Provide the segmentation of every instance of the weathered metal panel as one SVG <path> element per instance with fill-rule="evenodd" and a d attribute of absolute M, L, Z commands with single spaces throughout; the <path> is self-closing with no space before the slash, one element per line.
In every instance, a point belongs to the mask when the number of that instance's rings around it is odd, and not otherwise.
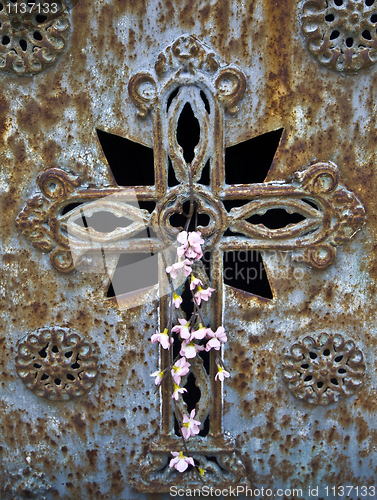
<path fill-rule="evenodd" d="M 131 216 L 156 230 L 156 245 L 173 239 L 166 223 L 166 211 L 187 198 L 187 171 L 174 139 L 179 114 L 185 102 L 190 102 L 206 136 L 194 174 L 195 195 L 212 221 L 206 233 L 212 253 L 212 279 L 218 294 L 205 316 L 213 323 L 223 320 L 229 341 L 223 350 L 224 363 L 231 373 L 222 390 L 210 379 L 208 404 L 217 427 L 199 441 L 195 452 L 202 457 L 230 458 L 220 470 L 236 474 L 218 482 L 215 474 L 206 476 L 206 486 L 244 484 L 254 488 L 301 488 L 306 500 L 309 487 L 319 487 L 319 498 L 326 498 L 325 486 L 374 486 L 377 472 L 376 452 L 375 293 L 376 73 L 375 58 L 377 3 L 371 0 L 253 1 L 171 1 L 82 0 L 76 5 L 60 2 L 57 19 L 49 0 L 46 19 L 13 12 L 18 3 L 1 2 L 0 29 L 1 280 L 0 325 L 1 365 L 0 498 L 125 499 L 163 498 L 170 485 L 202 485 L 193 476 L 153 476 L 153 460 L 164 462 L 179 440 L 173 433 L 169 394 L 156 392 L 150 374 L 169 361 L 148 340 L 166 318 L 166 303 L 153 289 L 131 299 L 109 299 L 105 296 L 120 253 L 144 243 L 101 243 L 77 271 L 67 252 L 61 210 L 77 201 L 87 203 L 85 210 L 99 211 L 99 200 L 108 196 L 108 210 L 120 216 L 131 195 L 158 203 L 152 215 L 133 210 Z M 118 188 L 100 145 L 96 128 L 154 148 L 156 187 Z M 279 128 L 285 128 L 265 183 L 226 185 L 224 177 L 224 149 Z M 223 284 L 223 254 L 234 250 L 260 249 L 274 298 L 268 299 Z M 42 394 L 39 385 L 31 390 L 28 347 L 40 358 L 33 362 L 62 377 L 79 373 L 65 360 L 88 362 L 77 388 L 60 390 L 58 381 Z M 244 222 L 253 214 L 276 208 L 301 214 L 306 222 L 274 230 Z M 179 187 L 167 187 L 167 153 L 171 158 Z M 209 157 L 212 183 L 202 187 L 199 175 Z M 212 115 L 199 103 L 200 89 L 206 94 Z M 241 208 L 224 209 L 226 200 L 242 200 Z M 183 90 L 166 106 L 173 90 L 179 86 Z M 131 172 L 134 166 L 124 157 L 124 169 Z M 250 157 L 250 169 L 259 169 Z M 349 495 L 356 500 L 362 491 Z M 229 229 L 238 236 L 221 233 Z"/>

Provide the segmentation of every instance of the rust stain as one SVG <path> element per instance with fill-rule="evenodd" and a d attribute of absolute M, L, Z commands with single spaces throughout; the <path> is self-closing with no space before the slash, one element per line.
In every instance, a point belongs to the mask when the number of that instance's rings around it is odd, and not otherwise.
<path fill-rule="evenodd" d="M 86 455 L 89 461 L 90 466 L 95 466 L 97 462 L 98 449 L 93 449 L 91 450 L 87 449 L 86 451 Z"/>
<path fill-rule="evenodd" d="M 212 14 L 216 31 L 218 35 L 217 36 L 225 35 L 225 36 L 229 33 L 230 29 L 230 22 L 233 14 L 230 8 L 230 0 L 219 0 L 214 4 Z M 221 40 L 217 39 L 217 43 Z"/>
<path fill-rule="evenodd" d="M 112 494 L 120 495 L 125 487 L 125 483 L 122 472 L 119 470 L 112 472 L 111 481 L 111 486 L 110 490 Z"/>
<path fill-rule="evenodd" d="M 0 95 L 0 131 L 1 143 L 4 144 L 5 139 L 5 135 L 8 129 L 8 117 L 9 109 L 10 109 L 8 100 L 5 95 Z"/>
<path fill-rule="evenodd" d="M 359 430 L 357 435 L 357 439 L 360 445 L 363 441 L 364 441 L 370 438 L 370 430 L 368 425 L 364 418 L 363 418 L 359 416 L 355 418 L 355 423 Z"/>
<path fill-rule="evenodd" d="M 56 125 L 61 118 L 62 105 L 64 109 L 69 101 L 69 97 L 66 93 L 59 97 L 46 97 L 43 102 L 38 102 L 35 98 L 30 97 L 24 107 L 17 112 L 17 121 L 20 129 L 32 134 L 37 134 L 42 129 Z"/>
<path fill-rule="evenodd" d="M 179 14 L 178 16 L 179 22 L 183 29 L 187 29 L 191 27 L 195 26 L 195 22 L 194 18 L 195 12 L 195 1 L 193 0 L 187 0 L 183 3 L 183 7 L 176 7 L 177 11 L 179 8 Z"/>
<path fill-rule="evenodd" d="M 50 139 L 43 145 L 43 148 L 42 153 L 44 158 L 47 165 L 50 165 L 59 160 L 59 155 L 61 154 L 62 150 L 61 146 L 59 145 L 54 141 Z"/>
<path fill-rule="evenodd" d="M 71 416 L 70 420 L 74 426 L 77 433 L 81 438 L 85 438 L 86 437 L 86 433 L 87 423 L 85 418 L 83 419 L 82 415 L 83 414 L 79 413 Z"/>
<path fill-rule="evenodd" d="M 117 0 L 116 5 L 118 12 L 122 15 L 127 12 L 131 12 L 139 17 L 144 17 L 147 13 L 147 7 L 148 3 L 144 0 Z"/>

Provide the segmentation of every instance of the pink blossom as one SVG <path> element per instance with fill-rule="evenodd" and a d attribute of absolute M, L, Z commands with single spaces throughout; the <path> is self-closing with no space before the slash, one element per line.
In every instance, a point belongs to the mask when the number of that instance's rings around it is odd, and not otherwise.
<path fill-rule="evenodd" d="M 189 362 L 187 362 L 185 357 L 183 357 L 176 361 L 176 362 L 173 366 L 171 372 L 171 374 L 175 383 L 175 384 L 179 385 L 181 382 L 181 377 L 187 375 L 189 372 L 189 367 L 191 366 Z"/>
<path fill-rule="evenodd" d="M 193 458 L 184 456 L 182 451 L 178 452 L 171 452 L 174 458 L 170 461 L 169 465 L 170 469 L 174 467 L 177 471 L 182 472 L 183 472 L 187 469 L 189 464 L 190 465 L 195 466 L 195 464 Z"/>
<path fill-rule="evenodd" d="M 215 380 L 219 379 L 222 383 L 224 380 L 224 378 L 229 378 L 230 376 L 229 372 L 228 372 L 219 365 L 217 365 L 218 371 L 215 377 Z"/>
<path fill-rule="evenodd" d="M 180 355 L 184 356 L 188 359 L 194 358 L 196 355 L 198 351 L 200 351 L 204 350 L 204 347 L 200 345 L 196 344 L 192 341 L 189 342 L 183 341 L 181 346 Z"/>
<path fill-rule="evenodd" d="M 192 274 L 191 276 L 190 289 L 190 290 L 194 290 L 196 286 L 203 285 L 202 281 L 201 280 L 197 278 Z"/>
<path fill-rule="evenodd" d="M 155 384 L 158 385 L 160 384 L 162 379 L 164 375 L 164 371 L 156 371 L 149 376 L 153 377 L 157 377 L 155 379 Z"/>
<path fill-rule="evenodd" d="M 172 332 L 177 333 L 179 333 L 182 339 L 189 339 L 191 335 L 189 329 L 190 322 L 188 322 L 184 319 L 178 319 L 180 325 L 177 325 L 172 328 Z"/>
<path fill-rule="evenodd" d="M 181 304 L 183 301 L 182 297 L 178 295 L 174 292 L 172 302 L 176 308 L 179 308 Z"/>
<path fill-rule="evenodd" d="M 187 277 L 191 274 L 192 270 L 190 266 L 194 263 L 193 262 L 187 259 L 186 259 L 182 261 L 179 261 L 171 266 L 167 267 L 166 270 L 167 273 L 170 273 L 172 279 L 176 279 L 179 275 L 183 274 L 186 278 Z"/>
<path fill-rule="evenodd" d="M 194 436 L 198 434 L 199 434 L 200 431 L 198 426 L 200 426 L 201 422 L 196 420 L 194 420 L 195 414 L 195 409 L 193 409 L 190 414 L 190 416 L 189 416 L 185 414 L 183 417 L 183 427 L 181 428 L 182 434 L 185 440 L 188 440 L 190 436 Z"/>
<path fill-rule="evenodd" d="M 182 244 L 177 250 L 177 254 L 179 257 L 183 257 L 183 254 L 186 258 L 193 259 L 200 259 L 203 255 L 201 245 L 205 242 L 201 237 L 201 233 L 197 231 L 198 232 L 191 232 L 181 231 L 177 237 L 177 241 Z"/>
<path fill-rule="evenodd" d="M 221 344 L 227 342 L 227 338 L 223 327 L 221 325 L 214 333 L 211 329 L 208 333 L 208 336 L 212 338 L 207 342 L 206 346 L 206 350 L 207 352 L 213 348 L 216 350 L 220 350 Z"/>
<path fill-rule="evenodd" d="M 205 328 L 200 322 L 198 330 L 194 331 L 191 332 L 191 335 L 190 340 L 197 339 L 197 340 L 201 340 L 207 336 L 211 337 L 210 333 L 213 333 L 211 329 L 209 328 Z"/>
<path fill-rule="evenodd" d="M 153 344 L 157 342 L 159 342 L 164 349 L 169 349 L 170 346 L 169 341 L 168 329 L 166 327 L 162 333 L 159 333 L 156 329 L 156 334 L 151 335 L 151 341 Z M 170 338 L 170 343 L 173 343 L 174 339 Z"/>
<path fill-rule="evenodd" d="M 200 305 L 202 300 L 207 301 L 208 301 L 211 296 L 212 292 L 213 292 L 216 290 L 210 287 L 205 290 L 202 289 L 199 285 L 197 291 L 194 295 L 195 302 L 196 302 L 199 307 Z"/>
<path fill-rule="evenodd" d="M 202 257 L 203 253 L 201 247 L 202 244 L 204 244 L 204 240 L 201 237 L 201 233 L 198 231 L 194 232 L 190 232 L 188 235 L 188 239 L 189 247 L 193 251 L 191 252 L 196 253 L 195 259 L 199 259 Z M 186 254 L 187 256 L 187 251 Z"/>
<path fill-rule="evenodd" d="M 188 236 L 187 232 L 185 231 L 181 231 L 177 236 L 177 240 L 180 244 L 181 242 L 181 246 L 177 248 L 177 253 L 178 257 L 183 257 L 188 246 L 187 236 Z"/>
<path fill-rule="evenodd" d="M 172 399 L 173 397 L 177 402 L 179 395 L 180 394 L 187 392 L 187 389 L 179 387 L 180 386 L 175 383 L 174 384 L 174 391 L 172 395 Z"/>

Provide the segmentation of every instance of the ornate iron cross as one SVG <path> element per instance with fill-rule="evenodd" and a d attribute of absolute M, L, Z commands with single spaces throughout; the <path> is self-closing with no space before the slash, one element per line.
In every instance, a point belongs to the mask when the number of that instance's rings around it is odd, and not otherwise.
<path fill-rule="evenodd" d="M 228 115 L 235 114 L 246 89 L 245 75 L 237 67 L 223 65 L 212 51 L 192 36 L 182 36 L 160 53 L 153 67 L 137 73 L 131 77 L 128 88 L 130 97 L 139 110 L 141 121 L 151 112 L 153 127 L 155 185 L 151 186 L 96 188 L 86 186 L 83 179 L 56 168 L 45 171 L 37 177 L 41 194 L 30 200 L 17 219 L 16 225 L 35 247 L 49 253 L 52 266 L 60 272 L 72 272 L 75 268 L 72 247 L 76 256 L 95 252 L 116 255 L 135 252 L 154 253 L 174 244 L 179 228 L 173 226 L 171 216 L 182 212 L 184 203 L 189 200 L 191 186 L 199 213 L 209 216 L 209 225 L 199 228 L 205 241 L 205 249 L 211 252 L 211 286 L 217 290 L 216 299 L 204 310 L 205 318 L 214 330 L 221 325 L 224 317 L 223 288 L 223 254 L 230 251 L 276 249 L 284 251 L 302 249 L 304 260 L 313 267 L 325 268 L 333 262 L 338 246 L 349 241 L 365 222 L 365 212 L 359 200 L 342 184 L 337 166 L 332 163 L 317 163 L 296 172 L 289 182 L 276 181 L 263 183 L 230 185 L 226 183 L 224 157 L 224 122 Z M 187 442 L 190 453 L 208 473 L 207 480 L 217 485 L 236 484 L 246 477 L 244 466 L 236 456 L 233 438 L 224 431 L 222 423 L 223 403 L 221 382 L 215 381 L 216 363 L 212 354 L 207 367 L 199 357 L 192 367 L 195 382 L 201 392 L 197 405 L 197 418 L 208 423 L 207 433 Z M 169 452 L 181 449 L 181 442 L 174 430 L 174 414 L 170 403 L 171 391 L 161 388 L 161 426 L 159 439 L 152 443 L 135 487 L 141 491 L 169 491 L 170 484 L 177 484 L 176 473 L 168 469 Z M 132 220 L 129 226 L 107 233 L 72 225 L 68 235 L 68 220 L 80 219 L 80 214 L 91 215 L 97 211 L 108 211 Z M 199 143 L 194 148 L 192 161 L 188 162 L 177 138 L 178 122 L 187 104 L 200 125 Z M 302 221 L 273 230 L 252 222 L 251 217 L 277 208 L 301 215 Z M 160 293 L 160 328 L 167 326 L 170 297 Z M 136 195 L 137 200 L 156 202 L 156 206 L 152 213 L 131 204 Z M 207 161 L 210 167 L 210 182 L 208 186 L 199 183 Z M 168 187 L 168 172 L 170 161 L 179 185 Z M 149 238 L 135 237 L 145 227 L 153 228 L 157 237 Z M 171 364 L 171 353 L 161 350 L 161 370 Z M 185 486 L 199 484 L 196 476 L 192 470 L 185 475 Z M 226 211 L 225 200 L 241 200 L 241 206 Z M 77 203 L 81 205 L 66 212 L 65 208 Z M 160 276 L 164 274 L 163 264 L 160 260 Z"/>

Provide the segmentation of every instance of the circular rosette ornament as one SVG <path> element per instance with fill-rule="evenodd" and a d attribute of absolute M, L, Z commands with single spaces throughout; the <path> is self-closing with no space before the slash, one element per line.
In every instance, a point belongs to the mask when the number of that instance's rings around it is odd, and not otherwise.
<path fill-rule="evenodd" d="M 361 69 L 369 67 L 377 61 L 377 0 L 306 0 L 303 5 L 302 29 L 308 40 L 308 49 L 318 60 L 321 64 L 339 72 L 354 73 Z"/>
<path fill-rule="evenodd" d="M 352 396 L 363 383 L 365 372 L 365 364 L 362 352 L 356 348 L 352 340 L 345 341 L 341 335 L 329 335 L 323 332 L 316 340 L 310 336 L 306 337 L 300 342 L 294 344 L 290 349 L 290 354 L 286 355 L 283 364 L 283 378 L 289 389 L 297 398 L 315 404 L 327 405 L 337 401 L 341 398 Z"/>
<path fill-rule="evenodd" d="M 64 0 L 36 0 L 32 2 L 25 0 L 0 0 L 0 68 L 20 75 L 35 74 L 40 72 L 46 67 L 54 63 L 67 46 L 67 39 L 71 26 L 67 7 Z"/>
<path fill-rule="evenodd" d="M 88 391 L 94 384 L 98 374 L 98 357 L 94 347 L 86 338 L 77 333 L 65 328 L 51 327 L 53 328 L 40 329 L 26 336 L 19 344 L 16 359 L 16 368 L 18 374 L 26 386 L 37 395 L 52 400 L 68 400 L 82 395 Z"/>

